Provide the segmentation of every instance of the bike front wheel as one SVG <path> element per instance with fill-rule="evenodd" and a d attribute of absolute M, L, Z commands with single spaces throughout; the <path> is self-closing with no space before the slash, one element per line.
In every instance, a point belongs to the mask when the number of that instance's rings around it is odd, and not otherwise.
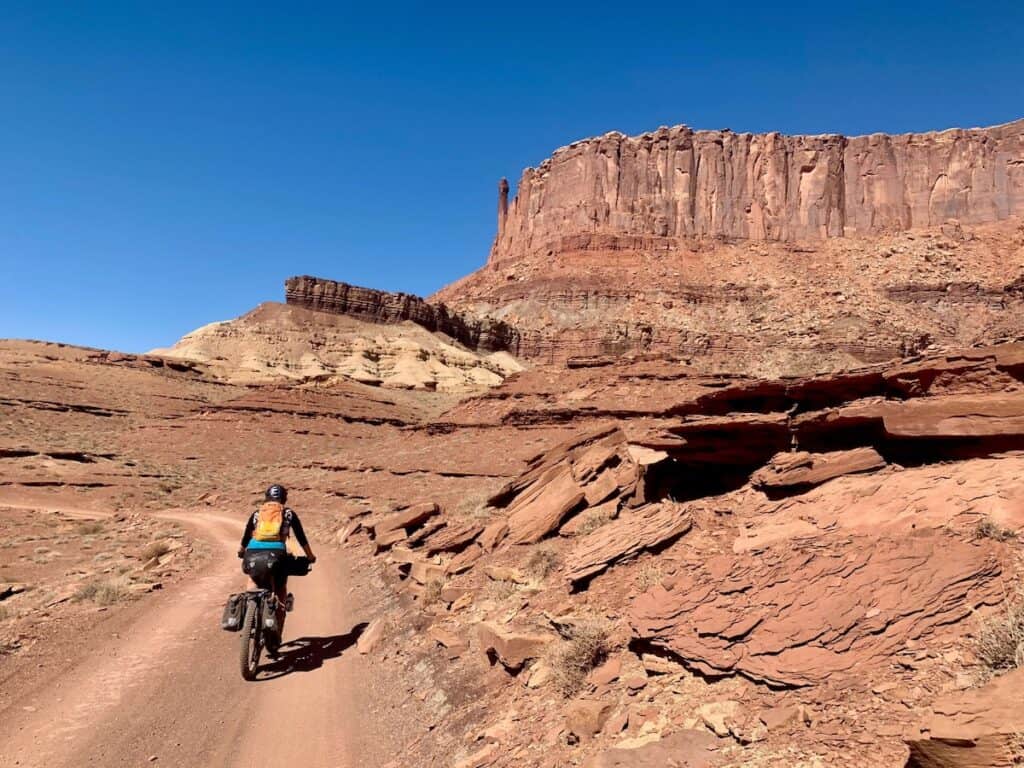
<path fill-rule="evenodd" d="M 260 613 L 257 601 L 250 599 L 247 603 L 241 634 L 239 656 L 242 678 L 249 681 L 255 680 L 262 648 L 261 629 L 259 619 Z"/>

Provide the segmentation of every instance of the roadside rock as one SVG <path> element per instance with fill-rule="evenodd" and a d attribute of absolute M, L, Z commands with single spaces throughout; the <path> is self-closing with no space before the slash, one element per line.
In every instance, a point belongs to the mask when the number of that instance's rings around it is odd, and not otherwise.
<path fill-rule="evenodd" d="M 906 740 L 911 754 L 906 764 L 908 768 L 983 768 L 1018 765 L 1024 758 L 1024 746 L 1020 736 L 1024 731 L 1024 708 L 1021 704 L 1021 692 L 1024 688 L 1024 667 L 997 677 L 981 688 L 955 694 L 939 700 L 933 706 L 934 714 L 923 723 L 919 737 Z"/>
<path fill-rule="evenodd" d="M 873 471 L 884 467 L 887 463 L 873 448 L 865 447 L 850 450 L 815 454 L 800 452 L 778 454 L 764 467 L 751 477 L 751 484 L 761 489 L 795 491 L 815 486 L 842 475 Z"/>
<path fill-rule="evenodd" d="M 584 700 L 578 700 L 570 703 L 565 714 L 565 725 L 568 732 L 580 738 L 589 738 L 599 734 L 612 710 L 612 704 L 606 701 Z"/>
<path fill-rule="evenodd" d="M 378 646 L 383 638 L 385 627 L 385 622 L 382 616 L 372 620 L 360 635 L 356 643 L 357 649 L 360 654 L 366 655 L 374 651 Z"/>
<path fill-rule="evenodd" d="M 438 505 L 433 503 L 419 503 L 404 510 L 387 515 L 369 526 L 373 529 L 376 538 L 393 531 L 411 528 L 421 525 L 440 511 Z"/>
<path fill-rule="evenodd" d="M 644 507 L 608 523 L 590 534 L 583 537 L 566 558 L 569 565 L 564 578 L 573 583 L 581 582 L 601 572 L 616 562 L 675 539 L 691 529 L 692 521 L 686 507 L 669 501 Z"/>
<path fill-rule="evenodd" d="M 509 530 L 508 535 L 509 541 L 515 544 L 535 543 L 558 528 L 565 515 L 579 505 L 585 498 L 585 494 L 573 479 L 570 471 L 566 469 L 543 487 L 510 510 L 508 521 Z"/>
<path fill-rule="evenodd" d="M 547 644 L 553 640 L 552 635 L 520 630 L 507 630 L 489 622 L 483 622 L 477 625 L 477 636 L 479 648 L 492 665 L 498 660 L 508 671 L 518 672 L 528 660 L 540 657 Z"/>
<path fill-rule="evenodd" d="M 682 730 L 640 747 L 629 749 L 610 749 L 591 758 L 583 764 L 585 768 L 666 768 L 671 765 L 677 768 L 709 768 L 721 741 L 709 732 L 701 730 Z"/>
<path fill-rule="evenodd" d="M 974 545 L 951 536 L 931 533 L 903 539 L 854 537 L 825 546 L 818 544 L 802 548 L 776 547 L 755 555 L 720 555 L 681 571 L 673 580 L 638 597 L 631 608 L 630 622 L 636 636 L 673 652 L 699 672 L 714 675 L 737 673 L 778 686 L 810 685 L 883 663 L 909 639 L 921 638 L 935 628 L 962 619 L 977 605 L 998 603 L 1000 566 L 992 544 Z"/>

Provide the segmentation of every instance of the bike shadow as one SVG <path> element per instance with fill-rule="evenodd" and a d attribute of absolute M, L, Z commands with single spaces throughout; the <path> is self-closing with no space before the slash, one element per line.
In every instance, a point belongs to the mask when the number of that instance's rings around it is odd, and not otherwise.
<path fill-rule="evenodd" d="M 280 657 L 268 664 L 261 666 L 257 680 L 262 681 L 272 680 L 297 672 L 309 672 L 321 668 L 326 661 L 340 657 L 346 650 L 354 645 L 367 626 L 368 622 L 362 622 L 354 626 L 348 633 L 324 637 L 303 637 L 288 641 L 280 646 Z"/>

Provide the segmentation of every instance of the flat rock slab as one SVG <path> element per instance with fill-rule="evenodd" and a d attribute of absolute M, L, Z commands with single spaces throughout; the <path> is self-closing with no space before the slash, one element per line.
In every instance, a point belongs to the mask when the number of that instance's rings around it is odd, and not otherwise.
<path fill-rule="evenodd" d="M 591 758 L 583 764 L 583 768 L 666 768 L 670 766 L 677 768 L 707 768 L 712 765 L 717 749 L 724 742 L 707 731 L 683 730 L 664 737 L 652 743 L 634 749 L 610 749 Z"/>
<path fill-rule="evenodd" d="M 683 534 L 691 528 L 692 520 L 686 508 L 669 501 L 639 509 L 632 513 L 605 524 L 595 531 L 581 538 L 565 560 L 568 565 L 565 578 L 575 584 L 599 573 L 618 561 L 671 540 Z"/>
<path fill-rule="evenodd" d="M 440 511 L 438 505 L 433 503 L 420 503 L 403 510 L 384 516 L 372 525 L 376 537 L 398 529 L 405 529 L 421 525 Z"/>
<path fill-rule="evenodd" d="M 428 555 L 444 552 L 459 552 L 475 540 L 484 531 L 484 525 L 473 522 L 467 522 L 457 525 L 449 525 L 430 536 L 421 545 Z"/>
<path fill-rule="evenodd" d="M 528 630 L 519 630 L 501 627 L 491 622 L 484 622 L 477 625 L 477 635 L 479 648 L 492 662 L 496 660 L 511 671 L 519 671 L 526 661 L 540 656 L 548 644 L 553 640 L 553 636 Z"/>
<path fill-rule="evenodd" d="M 549 482 L 533 497 L 521 504 L 517 504 L 510 513 L 508 520 L 509 531 L 508 538 L 511 543 L 518 544 L 535 543 L 557 529 L 564 517 L 584 500 L 585 494 L 573 479 L 570 469 L 566 469 Z"/>
<path fill-rule="evenodd" d="M 919 737 L 906 740 L 910 753 L 907 768 L 982 768 L 1018 765 L 1021 757 L 1020 733 L 1024 733 L 1024 705 L 1021 697 L 1024 690 L 1024 668 L 1014 670 L 994 679 L 981 688 L 940 698 L 933 706 L 934 714 L 923 723 Z"/>
<path fill-rule="evenodd" d="M 751 483 L 756 487 L 772 489 L 811 487 L 843 475 L 873 471 L 886 467 L 886 462 L 873 448 L 863 447 L 854 449 L 817 454 L 798 452 L 778 454 L 764 467 L 751 477 Z"/>
<path fill-rule="evenodd" d="M 671 651 L 696 670 L 713 675 L 736 673 L 777 686 L 805 686 L 845 676 L 885 662 L 910 639 L 918 639 L 936 628 L 964 618 L 979 604 L 996 604 L 1002 597 L 997 578 L 1001 571 L 993 542 L 970 544 L 949 535 L 932 533 L 918 537 L 896 538 L 853 537 L 824 547 L 819 541 L 802 547 L 783 546 L 754 555 L 721 555 L 688 565 L 674 578 L 635 599 L 629 618 L 635 636 Z"/>

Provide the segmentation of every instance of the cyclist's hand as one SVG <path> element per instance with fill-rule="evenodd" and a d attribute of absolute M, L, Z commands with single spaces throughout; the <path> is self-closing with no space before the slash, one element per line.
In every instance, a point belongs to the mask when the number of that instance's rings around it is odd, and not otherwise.
<path fill-rule="evenodd" d="M 243 558 L 245 550 L 245 549 L 241 547 L 237 550 L 237 554 L 236 552 L 238 558 Z"/>
<path fill-rule="evenodd" d="M 316 556 L 312 554 L 311 553 L 308 557 L 309 563 L 312 564 L 316 562 L 317 560 Z"/>

